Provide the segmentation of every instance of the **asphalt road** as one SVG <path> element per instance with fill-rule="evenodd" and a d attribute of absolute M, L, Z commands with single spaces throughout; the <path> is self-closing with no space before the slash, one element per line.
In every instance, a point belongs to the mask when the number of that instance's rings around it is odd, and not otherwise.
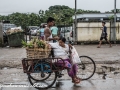
<path fill-rule="evenodd" d="M 0 48 L 0 62 L 1 60 L 0 67 L 1 67 L 0 72 L 0 84 L 4 84 L 6 83 L 11 84 L 9 83 L 18 84 L 29 84 L 28 80 L 27 79 L 27 75 L 23 73 L 21 65 L 21 59 L 26 57 L 26 52 L 24 48 L 11 48 L 5 47 L 7 48 Z M 112 67 L 116 67 L 117 71 L 105 72 L 108 74 L 106 78 L 107 79 L 103 79 L 103 74 L 100 75 L 96 73 L 91 79 L 87 81 L 83 81 L 78 85 L 74 85 L 71 81 L 69 77 L 67 75 L 62 78 L 61 81 L 57 82 L 57 86 L 56 84 L 50 89 L 48 90 L 65 90 L 63 89 L 70 90 L 119 90 L 120 86 L 120 67 L 119 63 L 115 63 L 117 64 L 110 64 L 107 66 Z M 112 62 L 120 61 L 120 45 L 113 45 L 113 47 L 111 48 L 109 48 L 109 45 L 104 45 L 100 48 L 97 48 L 97 45 L 79 45 L 75 46 L 76 50 L 77 50 L 79 55 L 85 55 L 89 56 L 94 59 L 92 60 L 99 61 L 114 61 Z M 21 88 L 23 87 L 12 87 L 14 88 L 6 87 L 2 87 L 0 90 L 22 90 L 37 90 L 31 87 Z M 98 65 L 96 66 L 101 68 L 101 65 Z M 8 69 L 10 68 L 8 67 L 14 67 L 12 68 Z M 104 67 L 104 64 L 103 65 Z M 3 68 L 4 67 L 6 68 Z"/>

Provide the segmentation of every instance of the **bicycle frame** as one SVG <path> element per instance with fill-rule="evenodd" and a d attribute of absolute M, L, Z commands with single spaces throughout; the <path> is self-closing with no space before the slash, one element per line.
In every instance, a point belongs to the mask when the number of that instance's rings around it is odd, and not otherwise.
<path fill-rule="evenodd" d="M 65 63 L 63 59 L 59 58 L 51 58 L 37 59 L 30 59 L 24 58 L 22 61 L 23 69 L 24 73 L 35 73 L 35 70 L 34 69 L 38 66 L 42 67 L 41 68 L 41 72 L 50 72 L 50 71 L 45 71 L 43 68 L 43 63 L 46 62 L 50 64 L 50 66 L 51 72 L 54 72 L 60 71 L 66 69 L 65 67 Z M 59 60 L 63 61 L 63 63 L 60 63 L 63 65 L 57 66 Z M 28 70 L 29 66 L 31 68 L 32 69 Z"/>

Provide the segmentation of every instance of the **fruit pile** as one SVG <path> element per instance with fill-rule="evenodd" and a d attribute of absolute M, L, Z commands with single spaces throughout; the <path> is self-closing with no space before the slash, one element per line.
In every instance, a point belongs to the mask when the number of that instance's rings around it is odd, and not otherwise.
<path fill-rule="evenodd" d="M 17 27 L 15 28 L 9 29 L 6 31 L 7 35 L 14 34 L 14 33 L 23 32 L 23 30 L 21 28 Z"/>
<path fill-rule="evenodd" d="M 24 41 L 22 41 L 23 47 L 28 48 L 35 48 L 48 49 L 49 47 L 49 45 L 46 41 L 40 40 L 36 38 L 32 39 L 29 43 L 27 43 Z"/>

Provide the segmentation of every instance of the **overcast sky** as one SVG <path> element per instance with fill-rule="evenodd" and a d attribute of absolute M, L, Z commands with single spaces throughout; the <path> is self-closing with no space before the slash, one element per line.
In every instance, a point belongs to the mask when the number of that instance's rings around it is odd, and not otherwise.
<path fill-rule="evenodd" d="M 74 8 L 75 4 L 74 6 L 74 1 L 76 0 L 0 0 L 0 13 L 1 15 L 15 12 L 19 12 L 28 13 L 33 12 L 37 13 L 40 9 L 45 10 L 47 10 L 50 6 L 57 5 L 64 5 L 68 6 L 72 8 Z M 77 0 L 77 8 L 87 10 L 97 10 L 103 12 L 112 10 L 114 7 L 114 0 Z M 120 0 L 117 0 L 117 8 L 119 8 L 120 10 Z"/>

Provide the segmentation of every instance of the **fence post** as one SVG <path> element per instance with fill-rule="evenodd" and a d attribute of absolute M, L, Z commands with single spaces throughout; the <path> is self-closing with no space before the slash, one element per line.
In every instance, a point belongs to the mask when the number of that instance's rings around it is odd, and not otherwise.
<path fill-rule="evenodd" d="M 110 22 L 110 42 L 111 40 L 111 20 Z"/>
<path fill-rule="evenodd" d="M 114 42 L 116 45 L 116 0 L 114 0 L 114 27 L 113 34 Z"/>

